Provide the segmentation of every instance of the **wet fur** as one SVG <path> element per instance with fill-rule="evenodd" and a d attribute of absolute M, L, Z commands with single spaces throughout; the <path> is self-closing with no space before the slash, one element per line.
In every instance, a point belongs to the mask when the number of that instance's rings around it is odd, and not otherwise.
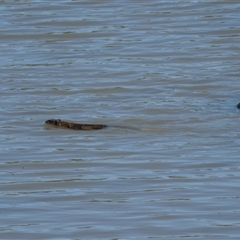
<path fill-rule="evenodd" d="M 45 123 L 53 126 L 58 127 L 66 128 L 76 130 L 99 130 L 107 127 L 107 125 L 97 124 L 83 124 L 75 123 L 67 121 L 63 121 L 59 119 L 49 119 L 51 120 L 47 120 Z"/>

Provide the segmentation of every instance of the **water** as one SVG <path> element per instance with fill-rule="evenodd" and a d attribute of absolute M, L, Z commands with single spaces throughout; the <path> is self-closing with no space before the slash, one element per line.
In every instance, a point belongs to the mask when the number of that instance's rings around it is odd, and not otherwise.
<path fill-rule="evenodd" d="M 153 1 L 149 2 L 135 1 L 59 1 L 51 3 L 44 1 L 1 1 L 0 6 L 1 21 L 0 26 L 1 68 L 0 109 L 1 113 L 0 156 L 0 239 L 7 239 L 239 239 L 240 232 L 239 201 L 239 143 L 239 110 L 235 107 L 239 100 L 240 53 L 239 3 L 226 1 Z M 52 128 L 43 124 L 49 118 L 57 118 L 85 123 L 98 123 L 117 126 L 98 131 L 82 132 Z"/>

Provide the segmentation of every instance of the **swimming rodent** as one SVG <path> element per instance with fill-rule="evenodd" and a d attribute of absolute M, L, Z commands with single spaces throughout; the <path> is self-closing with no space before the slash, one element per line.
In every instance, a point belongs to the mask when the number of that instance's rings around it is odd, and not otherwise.
<path fill-rule="evenodd" d="M 108 127 L 107 125 L 99 124 L 83 124 L 66 121 L 62 121 L 61 119 L 50 119 L 45 122 L 45 123 L 53 126 L 58 127 L 66 128 L 76 130 L 99 130 Z"/>
<path fill-rule="evenodd" d="M 66 128 L 74 130 L 98 130 L 109 127 L 108 125 L 100 124 L 86 124 L 76 123 L 68 121 L 63 121 L 60 119 L 50 119 L 46 121 L 45 124 L 52 125 L 52 126 Z M 237 108 L 240 109 L 240 101 L 237 105 Z M 125 127 L 120 127 L 123 128 L 127 128 Z"/>

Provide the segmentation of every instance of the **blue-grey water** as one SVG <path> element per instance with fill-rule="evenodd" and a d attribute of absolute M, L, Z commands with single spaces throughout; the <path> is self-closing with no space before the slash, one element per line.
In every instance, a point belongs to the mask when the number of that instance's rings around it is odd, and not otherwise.
<path fill-rule="evenodd" d="M 240 233 L 240 111 L 236 106 L 240 99 L 239 85 L 240 81 L 240 3 L 236 1 L 109 1 L 20 1 L 0 1 L 0 114 L 0 239 L 72 239 L 112 239 L 240 239 Z M 54 118 L 84 123 L 96 123 L 107 124 L 112 127 L 98 131 L 77 131 L 54 128 L 44 125 L 45 120 Z"/>

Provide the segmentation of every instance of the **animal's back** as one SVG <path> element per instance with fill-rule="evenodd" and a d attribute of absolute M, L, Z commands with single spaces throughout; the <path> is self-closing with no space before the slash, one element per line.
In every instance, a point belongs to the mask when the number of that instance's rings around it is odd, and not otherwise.
<path fill-rule="evenodd" d="M 50 119 L 45 122 L 45 123 L 56 127 L 66 128 L 74 130 L 99 130 L 107 127 L 107 125 L 99 124 L 86 124 L 76 123 L 68 121 L 63 121 L 60 119 Z"/>

